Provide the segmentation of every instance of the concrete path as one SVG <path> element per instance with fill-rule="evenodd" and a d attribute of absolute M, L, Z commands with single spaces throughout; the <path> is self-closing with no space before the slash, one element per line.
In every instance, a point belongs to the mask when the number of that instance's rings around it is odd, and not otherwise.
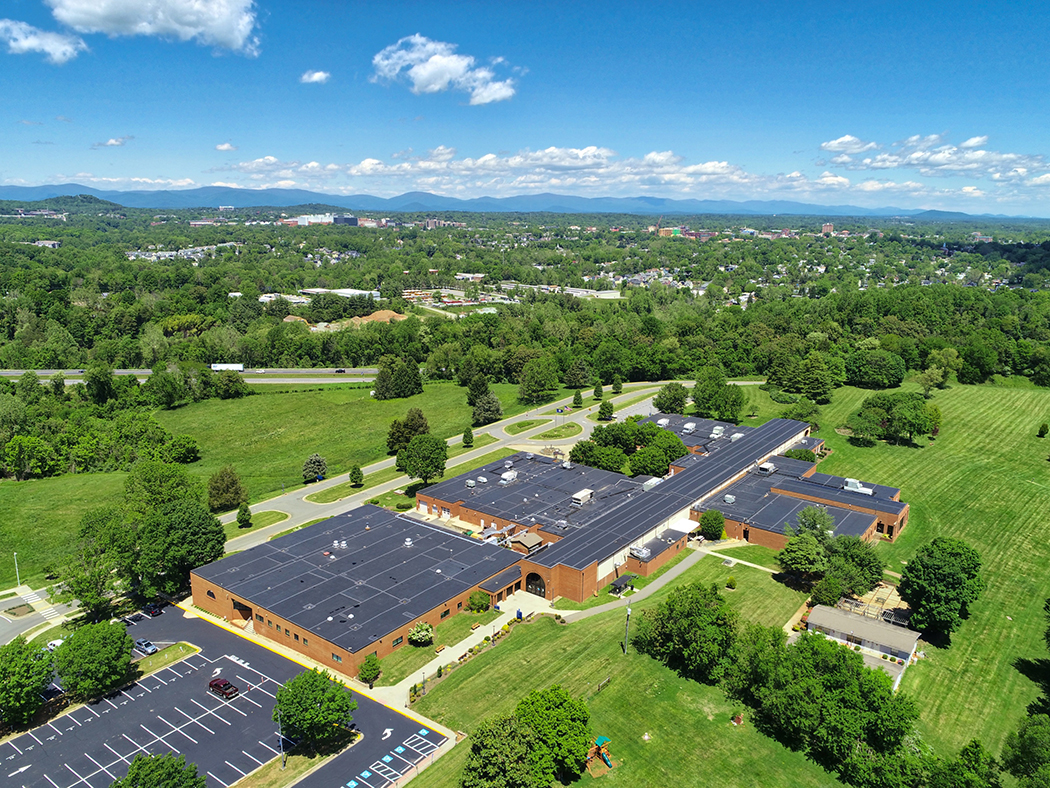
<path fill-rule="evenodd" d="M 399 707 L 407 704 L 411 687 L 421 682 L 424 677 L 430 678 L 436 675 L 438 668 L 457 662 L 459 657 L 473 647 L 482 643 L 487 635 L 490 639 L 496 631 L 516 617 L 520 609 L 523 618 L 536 613 L 551 613 L 555 612 L 547 600 L 524 591 L 519 591 L 498 605 L 502 615 L 488 624 L 482 625 L 457 644 L 445 644 L 446 648 L 427 663 L 397 684 L 390 686 L 373 688 L 369 694 L 389 706 Z"/>
<path fill-rule="evenodd" d="M 706 552 L 694 549 L 692 553 L 662 575 L 656 580 L 635 593 L 625 598 L 588 609 L 579 611 L 559 611 L 566 622 L 571 623 L 596 615 L 625 607 L 649 596 L 677 578 L 706 555 Z"/>

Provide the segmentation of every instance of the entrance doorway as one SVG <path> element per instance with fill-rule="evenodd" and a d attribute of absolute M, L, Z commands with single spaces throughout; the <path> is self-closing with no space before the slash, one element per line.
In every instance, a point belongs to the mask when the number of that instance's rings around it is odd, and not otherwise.
<path fill-rule="evenodd" d="M 749 542 L 750 529 L 748 528 L 744 528 L 743 531 L 743 540 Z"/>
<path fill-rule="evenodd" d="M 242 620 L 251 620 L 253 611 L 252 608 L 242 603 L 235 599 L 231 599 L 234 613 Z"/>
<path fill-rule="evenodd" d="M 525 590 L 529 593 L 542 597 L 546 597 L 545 581 L 541 576 L 536 573 L 530 573 L 526 578 L 526 585 Z"/>

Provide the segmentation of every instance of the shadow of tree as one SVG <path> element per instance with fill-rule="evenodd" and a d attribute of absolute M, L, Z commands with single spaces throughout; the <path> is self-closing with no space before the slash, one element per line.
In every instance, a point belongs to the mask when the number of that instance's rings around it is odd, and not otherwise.
<path fill-rule="evenodd" d="M 1044 658 L 1035 659 L 1017 658 L 1012 663 L 1016 670 L 1034 683 L 1040 688 L 1042 695 L 1030 704 L 1027 710 L 1030 715 L 1039 714 L 1050 714 L 1050 659 Z"/>

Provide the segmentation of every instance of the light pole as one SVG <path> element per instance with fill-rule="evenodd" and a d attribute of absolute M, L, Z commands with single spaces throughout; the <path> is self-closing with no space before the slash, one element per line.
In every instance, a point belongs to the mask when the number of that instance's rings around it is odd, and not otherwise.
<path fill-rule="evenodd" d="M 283 727 L 281 721 L 281 716 L 279 706 L 277 710 L 279 726 L 279 743 L 282 761 L 282 771 L 285 767 L 286 761 L 286 757 L 283 745 Z"/>
<path fill-rule="evenodd" d="M 20 577 L 17 560 L 17 552 L 14 552 L 14 561 L 16 572 L 16 584 L 20 586 L 21 585 L 20 581 Z"/>
<path fill-rule="evenodd" d="M 624 653 L 626 657 L 629 640 L 629 625 L 631 613 L 631 609 L 628 605 L 626 609 L 627 614 L 626 621 L 625 632 Z"/>

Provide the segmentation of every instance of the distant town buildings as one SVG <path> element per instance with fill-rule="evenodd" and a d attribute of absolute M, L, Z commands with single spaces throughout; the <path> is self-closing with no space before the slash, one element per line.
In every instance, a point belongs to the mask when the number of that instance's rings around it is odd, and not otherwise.
<path fill-rule="evenodd" d="M 827 234 L 834 234 L 834 223 L 824 223 L 822 227 L 822 233 Z"/>

